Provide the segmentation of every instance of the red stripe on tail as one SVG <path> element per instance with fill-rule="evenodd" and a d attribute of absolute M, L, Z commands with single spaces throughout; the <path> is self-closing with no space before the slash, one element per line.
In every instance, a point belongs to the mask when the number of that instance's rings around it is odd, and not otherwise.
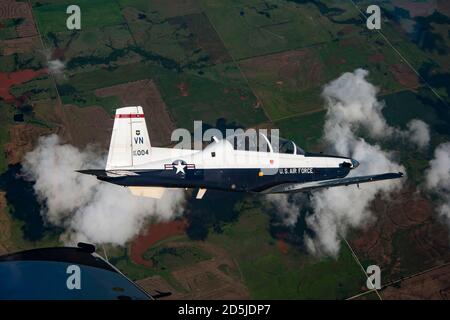
<path fill-rule="evenodd" d="M 144 114 L 117 114 L 116 113 L 115 118 L 144 118 Z"/>

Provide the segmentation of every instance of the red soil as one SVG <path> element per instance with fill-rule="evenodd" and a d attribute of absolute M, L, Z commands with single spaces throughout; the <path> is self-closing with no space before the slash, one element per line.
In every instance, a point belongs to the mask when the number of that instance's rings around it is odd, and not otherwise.
<path fill-rule="evenodd" d="M 288 244 L 286 243 L 286 239 L 288 235 L 287 233 L 281 232 L 276 234 L 277 242 L 277 246 L 280 252 L 284 254 L 287 254 L 289 250 Z"/>
<path fill-rule="evenodd" d="M 130 254 L 132 261 L 138 264 L 143 265 L 148 267 L 152 267 L 152 263 L 149 261 L 143 259 L 143 255 L 151 246 L 160 241 L 169 237 L 180 234 L 183 234 L 187 226 L 187 220 L 176 220 L 174 221 L 161 223 L 150 225 L 145 234 L 139 235 L 132 243 L 130 249 Z"/>
<path fill-rule="evenodd" d="M 64 60 L 65 58 L 65 50 L 61 48 L 55 48 L 53 52 L 52 51 L 51 59 L 54 60 L 58 59 L 60 60 Z"/>
<path fill-rule="evenodd" d="M 17 100 L 9 91 L 12 86 L 24 83 L 44 73 L 48 73 L 47 69 L 42 69 L 37 71 L 28 69 L 18 71 L 9 73 L 0 73 L 0 98 L 3 98 L 7 102 L 13 102 Z"/>
<path fill-rule="evenodd" d="M 277 239 L 277 244 L 278 248 L 281 253 L 286 254 L 288 253 L 288 247 L 285 241 L 280 239 L 278 241 Z"/>
<path fill-rule="evenodd" d="M 384 55 L 378 53 L 373 55 L 368 58 L 368 61 L 373 63 L 380 62 L 384 61 Z"/>
<path fill-rule="evenodd" d="M 390 65 L 390 69 L 395 78 L 399 83 L 405 87 L 410 88 L 415 88 L 419 86 L 420 82 L 418 77 L 406 64 L 402 63 L 398 63 L 391 66 Z"/>
<path fill-rule="evenodd" d="M 188 87 L 186 83 L 184 82 L 183 82 L 179 84 L 178 83 L 177 88 L 178 88 L 180 92 L 180 96 L 187 97 L 185 96 L 189 96 Z"/>

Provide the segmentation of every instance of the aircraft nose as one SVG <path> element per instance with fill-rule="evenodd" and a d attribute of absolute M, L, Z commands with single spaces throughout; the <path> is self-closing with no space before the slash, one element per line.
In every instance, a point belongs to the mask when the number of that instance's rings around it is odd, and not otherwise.
<path fill-rule="evenodd" d="M 351 159 L 352 164 L 352 168 L 357 168 L 359 166 L 359 162 L 357 160 Z"/>

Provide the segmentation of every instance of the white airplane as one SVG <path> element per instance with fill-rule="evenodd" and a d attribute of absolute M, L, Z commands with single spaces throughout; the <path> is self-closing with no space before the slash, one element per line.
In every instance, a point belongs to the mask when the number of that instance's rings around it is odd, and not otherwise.
<path fill-rule="evenodd" d="M 94 175 L 100 180 L 127 187 L 135 195 L 156 198 L 160 198 L 166 188 L 198 188 L 196 198 L 201 200 L 207 189 L 264 193 L 287 193 L 308 191 L 314 189 L 341 186 L 399 178 L 403 176 L 402 172 L 352 177 L 346 177 L 352 169 L 358 167 L 358 161 L 345 157 L 309 153 L 305 152 L 292 141 L 279 139 L 279 148 L 275 148 L 266 135 L 259 133 L 258 138 L 265 142 L 266 147 L 259 150 L 242 150 L 238 142 L 238 135 L 219 140 L 214 136 L 212 142 L 202 150 L 151 147 L 142 106 L 117 108 L 107 161 L 106 169 L 79 170 L 80 173 Z"/>

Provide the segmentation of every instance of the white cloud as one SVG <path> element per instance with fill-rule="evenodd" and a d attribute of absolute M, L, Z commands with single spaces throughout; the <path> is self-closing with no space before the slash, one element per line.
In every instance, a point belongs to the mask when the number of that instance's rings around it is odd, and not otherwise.
<path fill-rule="evenodd" d="M 389 152 L 382 150 L 379 145 L 372 145 L 357 136 L 357 132 L 362 129 L 366 130 L 372 138 L 383 139 L 387 136 L 392 136 L 395 129 L 388 125 L 381 112 L 383 104 L 376 100 L 377 89 L 370 83 L 366 79 L 368 72 L 359 68 L 353 73 L 346 73 L 326 86 L 322 92 L 326 102 L 327 114 L 324 129 L 324 139 L 336 153 L 356 159 L 360 162 L 360 166 L 351 172 L 349 176 L 405 171 L 404 167 L 395 162 L 393 155 Z M 313 193 L 312 202 L 314 213 L 307 218 L 307 223 L 316 232 L 316 237 L 307 239 L 308 248 L 313 252 L 335 255 L 339 252 L 340 237 L 345 236 L 350 228 L 360 228 L 365 226 L 374 219 L 370 211 L 370 204 L 379 193 L 386 196 L 401 186 L 401 180 L 393 180 L 366 184 L 362 184 L 359 191 L 356 186 L 330 188 Z"/>
<path fill-rule="evenodd" d="M 323 137 L 334 153 L 356 159 L 360 162 L 360 166 L 349 174 L 351 176 L 376 174 L 388 172 L 405 172 L 405 168 L 396 162 L 393 153 L 384 150 L 377 144 L 370 144 L 358 135 L 361 131 L 366 132 L 372 139 L 381 140 L 398 137 L 399 129 L 389 126 L 382 114 L 383 105 L 376 97 L 378 89 L 366 80 L 368 72 L 359 68 L 352 73 L 345 73 L 337 79 L 325 86 L 322 94 L 325 100 L 327 111 Z M 313 192 L 311 200 L 313 211 L 306 219 L 307 224 L 315 233 L 315 237 L 305 236 L 305 242 L 310 252 L 317 254 L 336 256 L 340 250 L 341 237 L 345 237 L 351 228 L 364 228 L 375 219 L 370 210 L 370 205 L 377 195 L 387 198 L 393 192 L 401 187 L 403 181 L 399 179 L 362 184 L 359 190 L 356 186 L 338 187 Z M 288 205 L 279 204 L 280 211 L 287 211 L 290 221 L 294 221 L 295 209 Z M 421 127 L 416 124 L 412 128 L 422 135 Z M 297 216 L 301 209 L 297 208 Z"/>
<path fill-rule="evenodd" d="M 347 135 L 361 127 L 365 128 L 373 138 L 382 138 L 386 136 L 390 136 L 393 132 L 393 128 L 388 125 L 382 114 L 384 103 L 380 102 L 376 99 L 376 94 L 378 93 L 378 89 L 367 81 L 368 71 L 361 69 L 357 69 L 352 73 L 348 72 L 343 74 L 337 79 L 331 82 L 324 87 L 322 94 L 326 102 L 327 110 L 327 118 L 329 119 L 326 124 L 325 133 L 328 133 L 326 129 L 333 129 L 341 131 L 339 127 L 343 126 Z"/>
<path fill-rule="evenodd" d="M 430 140 L 430 134 L 429 127 L 426 123 L 422 121 L 417 119 L 413 119 L 407 124 L 408 130 L 400 134 L 406 135 L 406 137 L 420 149 L 428 147 Z"/>
<path fill-rule="evenodd" d="M 36 181 L 34 188 L 39 201 L 44 205 L 42 214 L 47 221 L 55 225 L 64 227 L 66 231 L 63 238 L 69 242 L 84 241 L 95 243 L 109 243 L 119 245 L 123 245 L 141 231 L 142 228 L 149 219 L 164 220 L 169 220 L 182 213 L 182 208 L 185 200 L 183 191 L 177 190 L 168 190 L 162 199 L 157 200 L 133 196 L 126 188 L 99 181 L 94 177 L 78 173 L 74 170 L 93 168 L 103 168 L 105 160 L 92 147 L 82 151 L 68 144 L 61 144 L 56 134 L 40 138 L 38 146 L 31 152 L 27 154 L 23 162 L 23 171 L 29 179 Z"/>
<path fill-rule="evenodd" d="M 60 74 L 62 74 L 65 68 L 65 64 L 61 60 L 57 59 L 53 60 L 49 60 L 47 64 L 48 64 L 48 67 L 51 73 L 59 75 Z"/>
<path fill-rule="evenodd" d="M 441 216 L 445 218 L 450 227 L 450 142 L 439 145 L 435 150 L 434 157 L 430 162 L 430 168 L 425 173 L 426 180 L 425 183 L 425 187 L 437 194 L 439 198 L 437 210 Z"/>
<path fill-rule="evenodd" d="M 297 221 L 300 209 L 300 205 L 298 200 L 304 200 L 302 199 L 297 199 L 300 197 L 298 195 L 294 196 L 291 196 L 287 194 L 269 194 L 265 196 L 265 200 L 276 208 L 276 212 L 279 216 L 284 224 L 288 226 L 294 226 Z"/>

